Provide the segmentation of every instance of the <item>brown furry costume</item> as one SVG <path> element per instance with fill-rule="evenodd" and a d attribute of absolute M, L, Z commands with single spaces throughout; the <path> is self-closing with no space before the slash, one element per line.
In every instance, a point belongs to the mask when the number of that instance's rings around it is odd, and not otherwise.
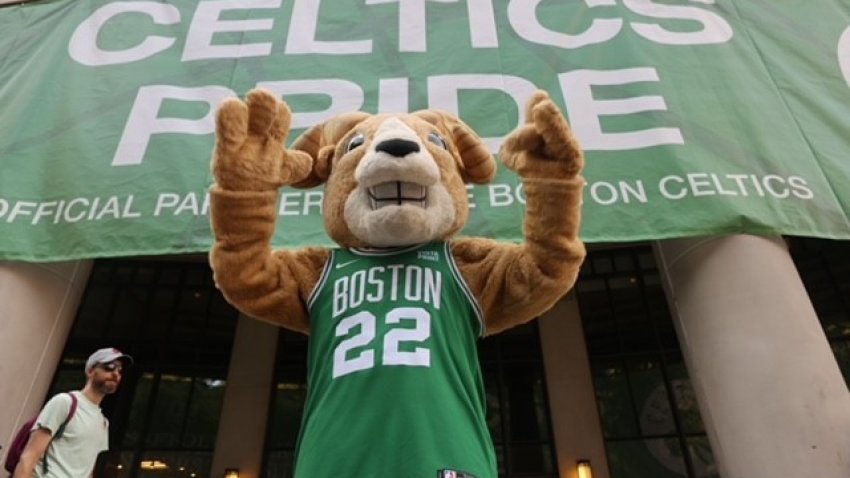
<path fill-rule="evenodd" d="M 563 116 L 544 92 L 538 92 L 527 105 L 527 123 L 507 138 L 499 154 L 506 165 L 521 176 L 526 197 L 525 243 L 509 244 L 483 238 L 453 238 L 468 220 L 467 182 L 485 184 L 495 176 L 496 163 L 478 136 L 459 119 L 447 113 L 429 110 L 397 115 L 343 114 L 309 130 L 289 149 L 284 149 L 292 117 L 287 105 L 266 91 L 254 90 L 244 102 L 233 98 L 223 103 L 217 116 L 217 143 L 212 164 L 217 184 L 212 189 L 212 224 L 216 241 L 210 255 L 217 285 L 232 304 L 253 317 L 309 334 L 311 328 L 306 301 L 320 280 L 331 250 L 318 247 L 272 251 L 270 241 L 276 226 L 278 189 L 283 185 L 311 187 L 325 182 L 323 215 L 329 236 L 343 248 L 382 248 L 449 240 L 455 263 L 483 313 L 486 334 L 492 334 L 528 321 L 544 313 L 572 287 L 586 252 L 579 237 L 583 155 Z M 385 197 L 387 184 L 401 196 L 420 195 L 426 199 L 409 201 L 396 196 Z"/>

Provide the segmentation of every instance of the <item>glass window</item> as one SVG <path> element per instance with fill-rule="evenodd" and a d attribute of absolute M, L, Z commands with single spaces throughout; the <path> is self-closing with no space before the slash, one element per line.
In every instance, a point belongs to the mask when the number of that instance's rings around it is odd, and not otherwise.
<path fill-rule="evenodd" d="M 553 444 L 550 427 L 550 418 L 545 381 L 536 323 L 531 323 L 485 339 L 483 342 L 493 341 L 498 354 L 492 359 L 482 361 L 482 370 L 487 381 L 488 404 L 492 404 L 488 410 L 488 421 L 500 426 L 494 430 L 491 426 L 491 433 L 494 443 L 500 451 L 497 456 L 500 462 L 500 476 L 509 477 L 538 476 L 552 476 L 556 467 L 553 456 Z"/>
<path fill-rule="evenodd" d="M 101 406 L 110 421 L 110 452 L 101 455 L 94 475 L 121 478 L 203 478 L 208 477 L 223 400 L 237 313 L 213 286 L 210 269 L 205 262 L 184 263 L 125 260 L 96 261 L 50 393 L 81 388 L 85 381 L 84 362 L 91 352 L 105 346 L 117 347 L 134 357 L 134 366 L 127 369 L 117 393 L 106 398 Z"/>
<path fill-rule="evenodd" d="M 160 376 L 157 385 L 156 394 L 153 400 L 153 409 L 149 417 L 148 427 L 144 444 L 146 448 L 171 448 L 179 445 L 186 414 L 192 379 L 188 377 L 168 374 Z"/>
<path fill-rule="evenodd" d="M 606 444 L 608 451 L 610 472 L 612 477 L 633 477 L 676 478 L 688 475 L 678 439 L 672 438 L 650 438 L 646 439 L 637 439 L 612 441 Z"/>
<path fill-rule="evenodd" d="M 588 257 L 589 267 L 583 267 L 576 289 L 591 365 L 591 370 L 612 478 L 718 477 L 717 471 L 687 372 L 684 365 L 655 264 L 649 246 L 591 251 Z"/>
<path fill-rule="evenodd" d="M 108 318 L 110 315 L 112 306 L 116 292 L 114 287 L 92 283 L 95 277 L 94 273 L 81 303 L 76 320 L 73 333 L 76 337 L 95 338 L 100 337 L 104 334 Z"/>
<path fill-rule="evenodd" d="M 214 449 L 215 441 L 218 425 L 218 417 L 222 408 L 226 381 L 217 378 L 197 377 L 193 379 L 192 388 L 183 435 L 181 441 L 181 447 L 192 449 Z"/>
<path fill-rule="evenodd" d="M 599 360 L 592 363 L 592 374 L 604 437 L 634 436 L 638 434 L 638 424 L 625 368 L 620 360 Z"/>
<path fill-rule="evenodd" d="M 850 386 L 850 320 L 850 242 L 805 238 L 789 238 L 788 242 L 790 252 L 809 296 L 831 346 L 846 382 Z"/>
<path fill-rule="evenodd" d="M 124 432 L 123 446 L 134 448 L 138 446 L 141 442 L 141 437 L 145 431 L 146 418 L 149 413 L 148 407 L 136 406 L 131 409 Z M 154 374 L 150 373 L 143 373 L 138 378 L 135 384 L 135 393 L 131 403 L 143 404 L 152 403 L 151 399 L 154 382 L 156 378 Z"/>

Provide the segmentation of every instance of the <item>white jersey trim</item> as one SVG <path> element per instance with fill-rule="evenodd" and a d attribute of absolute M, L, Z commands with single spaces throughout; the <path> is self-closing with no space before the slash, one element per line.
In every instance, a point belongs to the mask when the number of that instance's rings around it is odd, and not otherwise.
<path fill-rule="evenodd" d="M 447 240 L 444 244 L 444 250 L 450 269 L 455 277 L 456 282 L 460 285 L 463 292 L 472 306 L 479 325 L 479 337 L 484 337 L 485 329 L 482 311 L 479 304 L 469 288 L 468 284 L 464 280 L 456 263 L 450 247 L 450 244 Z"/>
<path fill-rule="evenodd" d="M 331 248 L 330 254 L 325 263 L 320 279 L 314 287 L 308 298 L 307 307 L 308 312 L 311 312 L 314 303 L 317 297 L 324 286 L 330 274 L 335 257 L 335 250 Z"/>
<path fill-rule="evenodd" d="M 375 257 L 382 256 L 390 256 L 415 250 L 427 245 L 427 243 L 422 243 L 409 246 L 404 246 L 387 248 L 371 249 L 354 248 L 348 249 L 351 253 L 361 256 L 371 256 Z"/>

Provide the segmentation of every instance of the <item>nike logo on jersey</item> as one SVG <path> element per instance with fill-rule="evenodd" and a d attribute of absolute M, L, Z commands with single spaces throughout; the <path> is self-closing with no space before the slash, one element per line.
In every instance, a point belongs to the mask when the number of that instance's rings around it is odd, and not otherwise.
<path fill-rule="evenodd" d="M 353 259 L 355 260 L 345 261 L 347 262 L 338 263 L 335 265 L 335 269 L 340 269 L 348 266 L 359 261 L 361 259 Z"/>

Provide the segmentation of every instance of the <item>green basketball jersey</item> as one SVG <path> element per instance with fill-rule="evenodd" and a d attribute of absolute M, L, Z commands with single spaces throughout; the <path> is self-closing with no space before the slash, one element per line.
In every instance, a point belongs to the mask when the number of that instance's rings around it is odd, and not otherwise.
<path fill-rule="evenodd" d="M 449 469 L 482 478 L 497 478 L 495 454 L 485 419 L 485 396 L 475 344 L 483 329 L 480 311 L 454 263 L 448 243 L 435 243 L 401 249 L 374 251 L 335 249 L 308 303 L 311 325 L 308 358 L 308 394 L 296 457 L 295 476 L 301 478 L 347 477 L 358 478 L 435 478 L 439 470 Z"/>

